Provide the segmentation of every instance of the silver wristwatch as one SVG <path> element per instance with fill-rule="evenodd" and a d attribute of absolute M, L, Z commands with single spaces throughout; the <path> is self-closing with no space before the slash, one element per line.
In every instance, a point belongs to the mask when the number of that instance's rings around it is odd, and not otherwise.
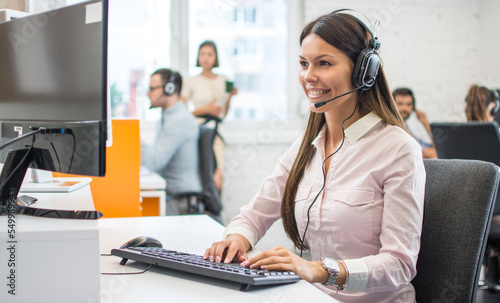
<path fill-rule="evenodd" d="M 321 264 L 323 268 L 327 271 L 329 275 L 328 280 L 323 284 L 326 286 L 333 286 L 339 274 L 339 265 L 337 260 L 330 258 L 322 258 L 321 260 Z"/>

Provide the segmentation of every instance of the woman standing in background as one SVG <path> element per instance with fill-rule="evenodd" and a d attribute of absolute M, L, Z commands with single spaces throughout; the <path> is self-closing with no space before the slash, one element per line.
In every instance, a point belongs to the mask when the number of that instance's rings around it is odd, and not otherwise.
<path fill-rule="evenodd" d="M 190 101 L 194 107 L 193 114 L 198 117 L 208 116 L 212 116 L 223 119 L 227 114 L 232 96 L 237 94 L 237 90 L 232 87 L 228 93 L 226 90 L 226 83 L 228 80 L 226 76 L 214 73 L 212 69 L 219 66 L 217 47 L 213 41 L 204 41 L 199 48 L 196 66 L 203 69 L 201 74 L 186 79 L 181 95 L 184 102 Z"/>
<path fill-rule="evenodd" d="M 226 76 L 214 73 L 212 69 L 219 66 L 219 61 L 215 42 L 207 40 L 201 43 L 199 48 L 196 66 L 203 69 L 201 74 L 187 78 L 184 85 L 181 93 L 181 97 L 184 102 L 190 102 L 194 108 L 192 113 L 197 117 L 204 118 L 201 122 L 214 117 L 221 120 L 227 115 L 232 97 L 237 94 L 237 89 L 233 87 L 231 82 L 229 82 Z M 216 137 L 214 144 L 214 150 L 217 160 L 217 168 L 214 174 L 214 181 L 219 190 L 222 188 L 222 173 L 224 170 L 224 145 L 220 137 Z"/>

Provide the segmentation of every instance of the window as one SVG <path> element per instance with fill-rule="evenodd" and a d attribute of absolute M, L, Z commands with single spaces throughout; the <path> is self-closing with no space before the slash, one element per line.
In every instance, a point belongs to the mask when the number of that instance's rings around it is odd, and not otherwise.
<path fill-rule="evenodd" d="M 226 75 L 238 89 L 238 94 L 233 97 L 230 110 L 225 120 L 267 120 L 278 116 L 286 116 L 295 108 L 296 94 L 286 88 L 296 86 L 296 74 L 293 68 L 294 64 L 298 66 L 296 57 L 288 43 L 289 33 L 298 37 L 293 27 L 301 24 L 287 21 L 298 18 L 288 16 L 291 7 L 295 14 L 300 8 L 300 1 L 272 0 L 178 0 L 109 0 L 108 72 L 112 107 L 112 117 L 132 117 L 147 120 L 158 120 L 161 111 L 150 110 L 146 89 L 149 83 L 149 75 L 156 69 L 162 67 L 171 67 L 181 72 L 184 77 L 202 72 L 195 65 L 199 44 L 205 40 L 214 40 L 218 46 L 220 66 L 215 72 Z M 84 0 L 29 0 L 33 12 L 74 4 Z"/>
<path fill-rule="evenodd" d="M 109 7 L 108 65 L 110 92 L 110 99 L 112 103 L 112 116 L 144 118 L 148 120 L 155 120 L 160 117 L 160 112 L 149 110 L 150 103 L 146 95 L 146 88 L 149 84 L 149 75 L 158 68 L 170 66 L 170 25 L 169 21 L 170 11 L 170 1 L 160 0 L 109 0 Z"/>
<path fill-rule="evenodd" d="M 195 67 L 196 59 L 199 45 L 206 40 L 212 40 L 217 44 L 220 66 L 214 72 L 226 75 L 238 89 L 238 94 L 232 98 L 230 110 L 225 120 L 249 119 L 254 120 L 265 120 L 273 118 L 278 110 L 285 114 L 287 107 L 287 66 L 288 62 L 287 45 L 287 0 L 190 0 L 189 5 L 189 66 L 188 73 L 192 76 L 200 73 L 202 69 Z"/>
<path fill-rule="evenodd" d="M 111 117 L 130 117 L 148 120 L 157 120 L 160 116 L 160 110 L 149 110 L 150 102 L 146 95 L 146 88 L 149 84 L 149 75 L 158 68 L 170 66 L 171 32 L 170 27 L 170 1 L 166 0 L 109 0 L 108 45 L 108 77 L 110 89 Z M 67 5 L 82 2 L 82 0 L 67 0 Z"/>

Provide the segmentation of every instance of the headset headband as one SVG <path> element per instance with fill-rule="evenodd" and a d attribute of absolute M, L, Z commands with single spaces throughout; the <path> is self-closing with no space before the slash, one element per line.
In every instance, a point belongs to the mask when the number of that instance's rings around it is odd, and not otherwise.
<path fill-rule="evenodd" d="M 352 14 L 348 14 L 357 20 L 360 25 L 369 33 L 372 39 L 370 39 L 370 47 L 371 47 L 376 50 L 379 50 L 381 45 L 380 41 L 378 39 L 378 28 L 380 24 L 380 21 L 378 20 L 373 24 L 375 27 L 376 32 L 375 36 L 368 26 L 357 17 Z M 332 13 L 336 14 L 337 13 L 348 11 L 354 12 L 359 14 L 366 18 L 370 23 L 371 25 L 371 20 L 364 14 L 358 11 L 351 9 L 344 8 L 342 9 L 338 9 L 332 12 Z"/>

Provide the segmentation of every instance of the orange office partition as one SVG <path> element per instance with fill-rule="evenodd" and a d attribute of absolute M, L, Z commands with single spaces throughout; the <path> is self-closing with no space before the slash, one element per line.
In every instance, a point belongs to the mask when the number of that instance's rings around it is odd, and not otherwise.
<path fill-rule="evenodd" d="M 140 139 L 139 120 L 135 119 L 112 119 L 112 146 L 106 147 L 106 173 L 104 177 L 94 177 L 90 184 L 95 208 L 103 213 L 103 218 L 122 217 L 133 217 L 142 216 L 140 192 Z M 60 177 L 69 176 L 65 174 L 53 174 Z"/>

